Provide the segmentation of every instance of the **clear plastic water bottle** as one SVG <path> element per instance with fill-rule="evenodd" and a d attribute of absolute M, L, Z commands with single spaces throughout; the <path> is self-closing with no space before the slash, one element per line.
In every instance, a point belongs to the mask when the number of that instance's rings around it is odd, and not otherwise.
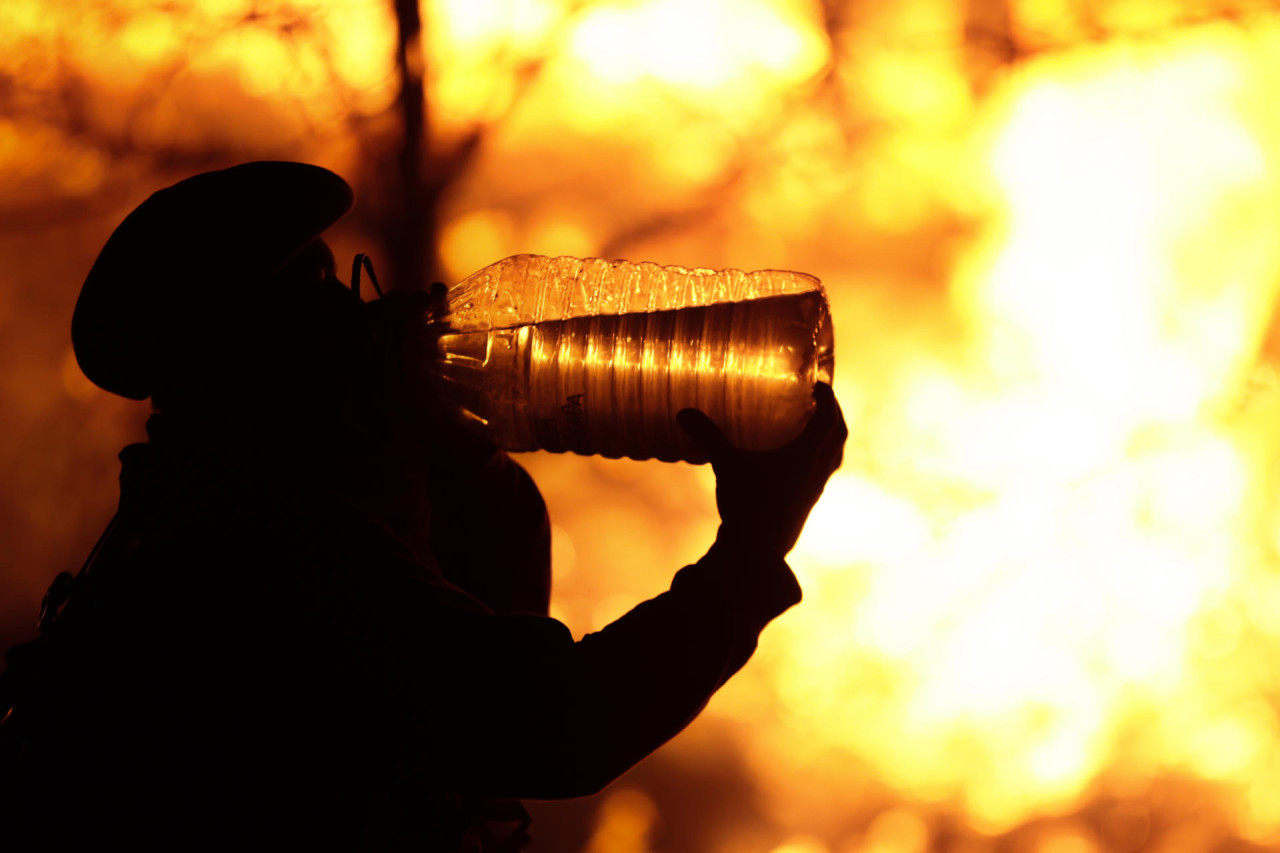
<path fill-rule="evenodd" d="M 640 459 L 706 461 L 676 422 L 675 413 L 688 406 L 703 410 L 740 448 L 764 450 L 780 446 L 799 434 L 813 409 L 812 388 L 816 381 L 830 382 L 834 364 L 832 326 L 827 299 L 818 279 L 798 272 L 689 269 L 623 261 L 517 255 L 486 267 L 449 289 L 449 311 L 439 329 L 435 376 L 441 397 L 500 447 L 514 451 L 544 450 Z"/>

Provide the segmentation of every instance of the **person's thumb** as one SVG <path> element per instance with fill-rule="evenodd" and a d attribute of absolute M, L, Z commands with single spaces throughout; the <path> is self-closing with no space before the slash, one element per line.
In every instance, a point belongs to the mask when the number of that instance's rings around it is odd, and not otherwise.
<path fill-rule="evenodd" d="M 677 424 L 686 432 L 713 467 L 719 464 L 731 447 L 730 443 L 717 426 L 705 413 L 693 408 L 687 408 L 678 412 L 676 416 Z"/>

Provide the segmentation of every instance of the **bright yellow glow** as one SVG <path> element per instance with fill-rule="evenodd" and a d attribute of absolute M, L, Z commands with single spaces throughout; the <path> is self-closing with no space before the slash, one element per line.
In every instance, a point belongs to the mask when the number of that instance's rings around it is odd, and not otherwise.
<path fill-rule="evenodd" d="M 825 50 L 813 30 L 796 11 L 778 4 L 724 0 L 652 0 L 646 3 L 602 7 L 588 15 L 573 33 L 572 49 L 598 79 L 613 84 L 627 84 L 649 76 L 673 85 L 711 91 L 738 81 L 742 75 L 760 72 L 800 80 L 813 74 L 825 59 Z"/>
<path fill-rule="evenodd" d="M 395 91 L 395 77 L 392 65 L 394 42 L 394 31 L 389 4 L 365 2 L 326 5 L 324 12 L 329 41 L 326 47 L 333 51 L 335 68 L 347 84 L 360 91 L 359 112 L 369 114 L 386 105 Z"/>
<path fill-rule="evenodd" d="M 532 253 L 550 256 L 589 257 L 595 255 L 596 238 L 588 224 L 563 215 L 548 211 L 546 215 L 540 216 L 532 225 L 524 243 Z"/>
<path fill-rule="evenodd" d="M 555 24 L 560 4 L 549 0 L 467 0 L 467 2 L 440 2 L 429 4 L 432 14 L 431 22 L 439 31 L 440 42 L 459 50 L 484 50 L 503 40 L 529 41 L 541 38 Z"/>
<path fill-rule="evenodd" d="M 440 241 L 442 260 L 452 280 L 458 280 L 482 268 L 497 259 L 513 254 L 514 233 L 510 218 L 501 211 L 482 210 L 472 212 L 448 224 L 443 230 Z"/>
<path fill-rule="evenodd" d="M 120 46 L 135 59 L 143 63 L 156 63 L 170 58 L 181 48 L 176 37 L 174 22 L 170 16 L 156 13 L 135 17 L 126 24 L 119 38 Z"/>
<path fill-rule="evenodd" d="M 1211 209 L 1232 202 L 1231 191 L 1248 191 L 1265 174 L 1266 160 L 1246 130 L 1229 114 L 1229 93 L 1238 86 L 1239 69 L 1219 52 L 1190 52 L 1155 69 L 1125 66 L 1113 73 L 1084 76 L 1072 85 L 1050 84 L 1030 90 L 1018 101 L 992 158 L 996 177 L 1017 214 L 1010 221 L 1011 232 L 979 298 L 993 320 L 991 333 L 1019 338 L 1004 343 L 1021 358 L 1004 369 L 1043 372 L 1055 383 L 1080 385 L 1080 394 L 1121 402 L 1136 417 L 1187 418 L 1216 391 L 1231 390 L 1231 370 L 1239 370 L 1241 349 L 1255 339 L 1269 292 L 1218 275 L 1206 280 L 1189 279 L 1176 269 L 1186 251 L 1185 237 Z M 1081 346 L 1079 331 L 1088 330 L 1089 344 Z M 1208 312 L 1204 320 L 1187 318 L 1193 312 Z"/>
<path fill-rule="evenodd" d="M 567 4 L 562 0 L 478 0 L 471 2 L 437 0 L 424 4 L 427 16 L 427 82 L 434 123 L 444 134 L 472 129 L 476 124 L 499 119 L 514 105 L 524 62 L 540 62 L 559 53 L 558 30 L 563 27 Z"/>
<path fill-rule="evenodd" d="M 1231 419 L 1270 316 L 1280 278 L 1278 243 L 1258 236 L 1280 231 L 1275 164 L 1237 104 L 1247 86 L 1247 57 L 1212 28 L 1154 53 L 1099 51 L 1030 65 L 1009 91 L 987 150 L 1003 214 L 957 277 L 951 295 L 975 342 L 968 358 L 953 364 L 921 360 L 884 393 L 882 454 L 911 461 L 902 480 L 848 469 L 832 480 L 793 558 L 806 589 L 805 615 L 786 619 L 767 639 L 780 647 L 762 663 L 796 740 L 813 736 L 856 755 L 902 790 L 927 801 L 959 795 L 975 828 L 998 834 L 1036 814 L 1067 810 L 1092 779 L 1120 767 L 1118 754 L 1153 770 L 1179 768 L 1240 787 L 1239 818 L 1258 837 L 1280 830 L 1280 808 L 1270 806 L 1257 770 L 1277 757 L 1275 717 L 1244 698 L 1215 707 L 1208 695 L 1250 696 L 1252 665 L 1237 664 L 1243 627 L 1235 614 L 1260 594 L 1258 555 L 1252 544 L 1260 446 Z M 1072 827 L 1045 838 L 1038 850 L 1098 851 L 1097 839 Z M 1127 743 L 1119 733 L 1154 708 L 1161 722 Z M 780 756 L 764 741 L 756 744 L 764 771 Z M 742 708 L 760 708 L 760 699 L 744 686 Z"/>
<path fill-rule="evenodd" d="M 261 97 L 268 96 L 279 91 L 283 83 L 283 77 L 290 64 L 290 57 L 286 45 L 272 33 L 259 29 L 245 29 L 232 49 L 242 85 L 248 94 Z"/>

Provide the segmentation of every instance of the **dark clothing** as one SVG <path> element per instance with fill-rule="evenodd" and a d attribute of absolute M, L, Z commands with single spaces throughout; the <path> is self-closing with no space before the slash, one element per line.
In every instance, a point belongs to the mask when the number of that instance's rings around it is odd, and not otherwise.
<path fill-rule="evenodd" d="M 494 798 L 567 798 L 595 792 L 682 729 L 750 655 L 763 625 L 800 598 L 794 579 L 782 561 L 716 544 L 702 561 L 678 572 L 670 590 L 581 641 L 545 612 L 549 594 L 549 535 L 545 507 L 527 473 L 501 452 L 470 476 L 439 487 L 434 494 L 430 553 L 415 553 L 366 508 L 312 477 L 176 459 L 141 444 L 125 450 L 120 525 L 51 636 L 47 677 L 20 711 L 27 739 L 18 764 L 24 780 L 2 819 L 14 828 L 21 818 L 51 821 L 40 848 L 213 849 L 464 849 L 463 834 Z"/>

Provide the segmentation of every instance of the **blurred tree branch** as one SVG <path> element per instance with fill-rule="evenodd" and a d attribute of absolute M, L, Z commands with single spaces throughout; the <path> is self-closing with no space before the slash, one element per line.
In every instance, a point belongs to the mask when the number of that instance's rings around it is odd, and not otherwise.
<path fill-rule="evenodd" d="M 399 200 L 399 204 L 386 211 L 388 218 L 385 225 L 392 286 L 402 289 L 416 289 L 430 282 L 439 268 L 436 214 L 439 190 L 425 179 L 423 168 L 427 155 L 430 130 L 425 91 L 426 55 L 423 44 L 423 19 L 418 0 L 393 0 L 397 29 L 396 65 L 400 80 L 397 104 L 402 126 L 399 153 L 396 159 L 396 175 L 399 191 L 390 196 Z"/>
<path fill-rule="evenodd" d="M 385 206 L 383 225 L 393 287 L 413 289 L 444 277 L 439 244 L 440 212 L 450 191 L 471 169 L 488 136 L 499 131 L 542 75 L 557 46 L 577 23 L 583 11 L 593 4 L 588 0 L 576 0 L 568 4 L 538 51 L 524 57 L 496 56 L 495 67 L 508 67 L 514 80 L 514 92 L 503 111 L 484 121 L 479 121 L 457 139 L 449 141 L 433 138 L 430 101 L 426 88 L 428 73 L 425 37 L 429 25 L 419 0 L 392 0 L 397 22 L 397 71 L 401 78 L 397 103 L 403 131 L 394 174 L 395 185 L 384 196 L 399 200 Z"/>

